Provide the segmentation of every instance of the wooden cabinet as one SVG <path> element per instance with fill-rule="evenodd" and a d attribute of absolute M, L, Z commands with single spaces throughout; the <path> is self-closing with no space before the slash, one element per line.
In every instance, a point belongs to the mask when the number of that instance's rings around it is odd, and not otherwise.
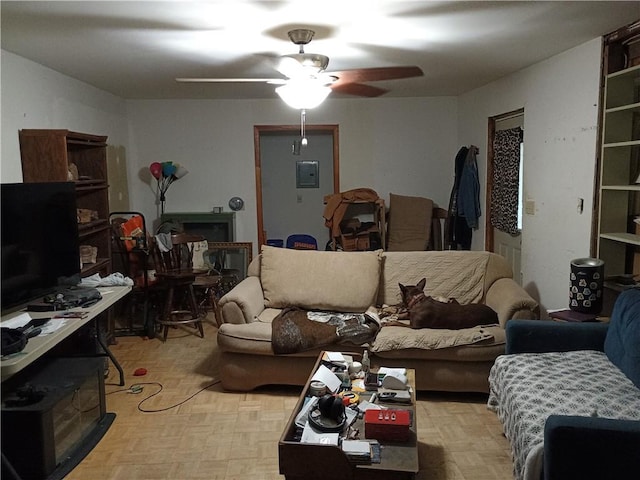
<path fill-rule="evenodd" d="M 64 130 L 21 130 L 19 134 L 21 157 L 24 182 L 50 182 L 75 181 L 78 208 L 94 214 L 82 216 L 82 221 L 79 225 L 80 246 L 89 246 L 97 248 L 96 263 L 83 263 L 82 272 L 83 277 L 98 273 L 105 276 L 111 273 L 111 243 L 110 226 L 108 220 L 109 212 L 106 154 L 106 136 L 91 135 Z"/>
<path fill-rule="evenodd" d="M 596 202 L 597 206 L 594 236 L 595 255 L 604 261 L 605 295 L 611 294 L 615 297 L 622 290 L 631 286 L 633 274 L 640 274 L 640 226 L 633 221 L 640 216 L 640 42 L 632 40 L 640 35 L 640 23 L 636 23 L 604 37 L 600 146 L 597 174 Z"/>

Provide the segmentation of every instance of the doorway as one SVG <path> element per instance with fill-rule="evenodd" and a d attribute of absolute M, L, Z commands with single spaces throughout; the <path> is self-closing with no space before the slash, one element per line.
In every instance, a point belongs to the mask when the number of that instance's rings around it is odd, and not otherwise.
<path fill-rule="evenodd" d="M 318 241 L 318 248 L 323 250 L 329 235 L 322 216 L 324 208 L 323 199 L 325 195 L 339 192 L 339 131 L 337 125 L 307 125 L 306 130 L 308 145 L 303 148 L 300 144 L 300 126 L 254 126 L 254 141 L 258 239 L 258 248 L 267 243 L 268 238 L 286 241 L 287 235 L 304 233 L 313 235 Z M 317 184 L 313 183 L 314 174 L 317 178 Z"/>
<path fill-rule="evenodd" d="M 487 165 L 486 212 L 488 212 L 485 231 L 485 244 L 487 250 L 499 254 L 505 258 L 512 268 L 514 280 L 521 285 L 522 281 L 521 259 L 522 251 L 522 223 L 524 152 L 524 110 L 521 109 L 489 118 L 488 159 Z"/>

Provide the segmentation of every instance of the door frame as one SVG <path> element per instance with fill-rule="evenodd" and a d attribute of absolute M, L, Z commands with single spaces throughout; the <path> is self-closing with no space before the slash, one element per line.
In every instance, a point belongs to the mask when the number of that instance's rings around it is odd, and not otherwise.
<path fill-rule="evenodd" d="M 260 143 L 261 136 L 266 135 L 289 135 L 298 133 L 300 129 L 300 125 L 254 125 L 254 155 L 256 198 L 257 223 L 258 241 L 258 251 L 260 251 L 260 247 L 266 243 L 266 233 L 264 229 L 262 187 L 262 173 Z M 307 125 L 305 128 L 308 134 L 318 133 L 332 134 L 333 172 L 333 193 L 338 193 L 340 190 L 340 186 L 339 138 L 339 125 Z"/>
<path fill-rule="evenodd" d="M 524 115 L 524 108 L 520 108 L 509 112 L 488 118 L 487 160 L 486 171 L 486 186 L 485 211 L 488 215 L 485 215 L 485 250 L 492 252 L 494 248 L 494 235 L 493 228 L 491 224 L 491 200 L 493 188 L 493 167 L 495 154 L 493 145 L 496 129 L 496 122 L 502 120 L 520 115 Z"/>

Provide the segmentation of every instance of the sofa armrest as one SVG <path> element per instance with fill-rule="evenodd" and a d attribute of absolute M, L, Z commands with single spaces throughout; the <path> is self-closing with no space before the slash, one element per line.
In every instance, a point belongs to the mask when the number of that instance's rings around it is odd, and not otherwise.
<path fill-rule="evenodd" d="M 618 480 L 636 478 L 640 469 L 640 421 L 606 419 L 608 418 L 550 415 L 545 424 L 544 439 L 544 480 L 566 480 L 577 479 L 584 480 L 612 478 Z"/>
<path fill-rule="evenodd" d="M 222 322 L 240 324 L 253 322 L 258 315 L 263 312 L 265 302 L 261 283 L 259 278 L 254 276 L 249 276 L 243 280 L 220 299 L 219 305 L 222 315 Z"/>
<path fill-rule="evenodd" d="M 604 351 L 604 342 L 608 328 L 607 324 L 598 322 L 580 323 L 568 323 L 545 320 L 512 320 L 507 323 L 506 330 L 506 354 L 527 353 L 560 352 L 579 350 L 591 350 Z"/>
<path fill-rule="evenodd" d="M 511 278 L 500 278 L 494 282 L 488 289 L 485 296 L 485 301 L 486 305 L 492 308 L 498 315 L 500 324 L 504 328 L 508 320 L 516 318 L 521 319 L 536 319 L 540 318 L 539 305 L 526 291 Z"/>

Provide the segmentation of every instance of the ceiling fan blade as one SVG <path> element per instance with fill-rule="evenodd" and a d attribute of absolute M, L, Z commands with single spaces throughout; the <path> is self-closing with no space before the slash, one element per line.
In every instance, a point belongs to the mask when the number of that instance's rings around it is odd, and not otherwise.
<path fill-rule="evenodd" d="M 388 92 L 388 90 L 377 87 L 359 83 L 345 83 L 337 81 L 331 85 L 330 84 L 331 89 L 339 93 L 364 97 L 378 97 Z"/>
<path fill-rule="evenodd" d="M 286 83 L 286 79 L 272 78 L 205 78 L 198 78 L 181 77 L 174 79 L 178 82 L 185 83 L 268 83 L 277 84 Z"/>
<path fill-rule="evenodd" d="M 423 72 L 418 66 L 398 66 L 396 67 L 382 67 L 366 68 L 347 70 L 336 72 L 328 72 L 332 75 L 339 77 L 339 80 L 335 83 L 353 83 L 377 81 L 391 80 L 409 78 L 423 76 Z"/>

